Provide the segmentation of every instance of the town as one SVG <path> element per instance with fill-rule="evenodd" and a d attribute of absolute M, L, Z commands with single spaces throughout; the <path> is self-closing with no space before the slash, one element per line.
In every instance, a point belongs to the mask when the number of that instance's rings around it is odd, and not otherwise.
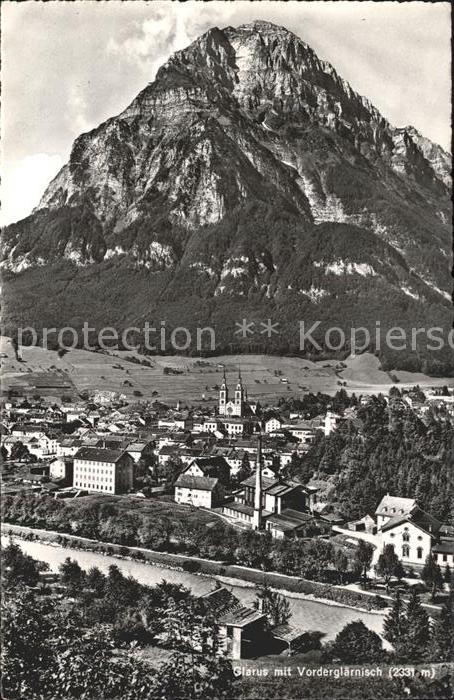
<path fill-rule="evenodd" d="M 2 443 L 4 496 L 11 498 L 27 494 L 66 501 L 74 499 L 85 502 L 114 496 L 117 502 L 139 501 L 165 504 L 167 518 L 181 518 L 181 512 L 208 514 L 242 532 L 249 530 L 261 532 L 274 541 L 332 544 L 345 550 L 349 559 L 361 541 L 374 548 L 370 571 L 390 545 L 405 571 L 420 572 L 429 558 L 438 566 L 449 570 L 454 564 L 454 528 L 419 502 L 416 491 L 397 492 L 392 484 L 383 484 L 372 507 L 363 512 L 345 507 L 333 493 L 332 480 L 318 469 L 311 473 L 307 468 L 320 444 L 335 444 L 341 435 L 363 441 L 367 412 L 378 397 L 354 397 L 341 390 L 333 397 L 311 395 L 270 407 L 249 399 L 240 371 L 224 373 L 217 406 L 206 411 L 199 407 L 143 402 L 129 403 L 116 393 L 96 390 L 83 400 L 52 403 L 39 397 L 15 397 L 11 391 L 5 399 Z M 388 397 L 380 397 L 386 411 L 409 416 L 424 427 L 433 422 L 448 425 L 454 418 L 454 397 L 452 389 L 403 390 L 393 387 Z"/>
<path fill-rule="evenodd" d="M 68 595 L 75 606 L 82 604 L 92 624 L 110 622 L 114 646 L 121 650 L 134 642 L 149 661 L 178 649 L 198 654 L 198 658 L 248 661 L 246 676 L 265 673 L 264 660 L 292 658 L 319 662 L 368 663 L 398 659 L 451 658 L 452 572 L 454 565 L 454 524 L 452 518 L 452 425 L 454 418 L 454 390 L 448 386 L 401 388 L 393 384 L 387 394 L 356 396 L 340 388 L 334 395 L 306 393 L 268 403 L 251 400 L 240 369 L 224 372 L 215 406 L 129 399 L 115 392 L 94 389 L 78 398 L 29 395 L 9 389 L 4 397 L 2 421 L 2 498 L 5 553 L 6 588 L 21 579 L 62 604 Z M 96 557 L 96 565 L 85 572 L 72 552 L 80 549 Z M 122 560 L 138 562 L 141 583 L 122 574 Z M 417 643 L 399 631 L 401 618 L 416 629 Z M 35 562 L 34 543 L 45 549 L 44 561 Z M 64 556 L 56 558 L 55 544 Z M 361 659 L 357 645 L 365 645 Z M 310 604 L 322 607 L 309 613 Z"/>

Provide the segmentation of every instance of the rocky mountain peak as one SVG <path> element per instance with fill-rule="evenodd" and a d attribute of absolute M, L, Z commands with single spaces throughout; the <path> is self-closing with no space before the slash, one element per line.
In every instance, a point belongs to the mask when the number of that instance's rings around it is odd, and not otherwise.
<path fill-rule="evenodd" d="M 449 314 L 451 278 L 449 273 L 450 229 L 450 156 L 411 127 L 396 128 L 295 34 L 270 22 L 256 21 L 239 27 L 213 28 L 170 58 L 124 111 L 75 140 L 69 161 L 47 188 L 34 215 L 5 230 L 2 266 L 14 275 L 32 274 L 44 266 L 63 266 L 64 277 L 88 284 L 104 310 L 115 297 L 121 319 L 135 320 L 135 311 L 112 291 L 118 274 L 128 290 L 130 273 L 144 285 L 136 313 L 144 315 L 151 293 L 154 311 L 165 319 L 166 310 L 179 308 L 181 297 L 188 301 L 185 316 L 202 307 L 203 324 L 210 324 L 213 316 L 226 322 L 226 308 L 261 309 L 288 320 L 297 313 L 308 319 L 323 310 L 324 316 L 344 316 L 343 304 L 366 325 L 367 316 L 384 308 L 397 308 L 403 319 L 428 307 L 441 326 Z M 101 268 L 105 272 L 106 300 L 97 293 Z"/>

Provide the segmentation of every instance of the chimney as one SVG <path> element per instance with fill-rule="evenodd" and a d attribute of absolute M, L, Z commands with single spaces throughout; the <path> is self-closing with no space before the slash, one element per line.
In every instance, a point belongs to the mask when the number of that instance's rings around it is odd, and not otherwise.
<path fill-rule="evenodd" d="M 253 529 L 258 530 L 262 528 L 262 486 L 261 463 L 261 434 L 259 434 L 258 439 L 256 469 L 254 504 L 253 525 Z"/>

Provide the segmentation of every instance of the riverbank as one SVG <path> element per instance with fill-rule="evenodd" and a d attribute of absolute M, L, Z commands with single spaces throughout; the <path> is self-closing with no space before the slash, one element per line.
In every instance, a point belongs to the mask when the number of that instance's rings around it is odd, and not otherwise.
<path fill-rule="evenodd" d="M 388 608 L 389 602 L 380 597 L 347 590 L 334 586 L 274 572 L 268 572 L 193 556 L 163 552 L 136 547 L 128 547 L 112 543 L 105 543 L 83 537 L 20 525 L 3 523 L 1 529 L 3 535 L 13 535 L 25 540 L 36 540 L 75 550 L 83 550 L 136 561 L 161 567 L 217 579 L 221 582 L 240 587 L 255 588 L 259 586 L 267 585 L 291 598 L 306 599 L 332 606 L 349 608 L 362 612 L 381 614 L 384 608 Z"/>
<path fill-rule="evenodd" d="M 77 562 L 85 572 L 94 566 L 107 575 L 110 566 L 114 565 L 118 567 L 124 576 L 133 578 L 143 585 L 154 587 L 163 581 L 184 586 L 189 589 L 194 596 L 201 596 L 212 591 L 217 580 L 227 587 L 245 607 L 253 607 L 257 597 L 257 589 L 253 583 L 238 579 L 190 573 L 176 567 L 169 568 L 162 563 L 156 564 L 150 561 L 141 560 L 82 549 L 71 549 L 55 543 L 31 538 L 30 532 L 25 540 L 13 534 L 13 541 L 17 542 L 24 553 L 48 564 L 50 572 L 57 573 L 62 563 L 69 557 Z M 344 627 L 351 622 L 360 620 L 370 629 L 382 636 L 384 616 L 385 612 L 365 611 L 358 608 L 345 606 L 321 599 L 314 599 L 311 595 L 280 591 L 288 602 L 291 615 L 292 625 L 310 631 L 319 631 L 324 641 L 333 640 Z M 8 543 L 8 537 L 3 534 L 2 541 L 3 547 Z M 388 643 L 383 640 L 386 649 Z"/>

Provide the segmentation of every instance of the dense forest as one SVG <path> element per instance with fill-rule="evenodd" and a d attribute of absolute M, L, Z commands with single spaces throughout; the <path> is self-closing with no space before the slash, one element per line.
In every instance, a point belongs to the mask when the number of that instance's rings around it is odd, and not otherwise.
<path fill-rule="evenodd" d="M 293 462 L 290 468 L 293 476 L 299 477 L 306 482 L 313 477 L 327 481 L 332 489 L 331 498 L 336 501 L 341 512 L 348 518 L 361 517 L 367 513 L 373 514 L 381 498 L 387 493 L 398 496 L 414 498 L 422 508 L 443 522 L 454 524 L 454 495 L 453 484 L 454 462 L 454 425 L 448 416 L 429 409 L 423 420 L 401 399 L 397 390 L 388 402 L 383 396 L 371 397 L 368 403 L 359 407 L 357 413 L 358 422 L 347 421 L 328 437 L 320 436 L 304 458 Z"/>

